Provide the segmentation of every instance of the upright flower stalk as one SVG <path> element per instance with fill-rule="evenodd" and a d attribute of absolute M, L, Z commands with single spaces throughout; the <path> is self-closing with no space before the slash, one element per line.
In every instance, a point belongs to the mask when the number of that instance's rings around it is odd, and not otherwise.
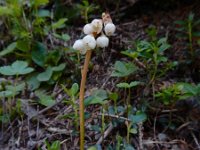
<path fill-rule="evenodd" d="M 76 40 L 73 46 L 74 49 L 79 51 L 82 54 L 86 54 L 83 70 L 81 71 L 82 75 L 81 83 L 80 88 L 79 102 L 80 122 L 80 150 L 84 150 L 84 146 L 85 128 L 84 109 L 84 103 L 85 87 L 86 83 L 87 75 L 88 68 L 92 53 L 92 50 L 96 48 L 96 47 L 103 48 L 107 47 L 109 44 L 109 38 L 106 36 L 112 36 L 114 33 L 116 29 L 115 25 L 112 22 L 112 20 L 109 14 L 107 13 L 103 13 L 102 15 L 102 19 L 94 19 L 91 23 L 87 24 L 83 27 L 83 31 L 86 36 L 82 39 Z"/>

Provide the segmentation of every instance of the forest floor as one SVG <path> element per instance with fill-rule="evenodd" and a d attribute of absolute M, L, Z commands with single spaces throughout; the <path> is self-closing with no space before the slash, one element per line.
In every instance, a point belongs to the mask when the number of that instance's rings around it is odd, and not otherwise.
<path fill-rule="evenodd" d="M 134 47 L 134 41 L 149 39 L 147 29 L 153 27 L 157 28 L 157 37 L 168 37 L 168 41 L 171 47 L 164 52 L 170 61 L 184 62 L 185 58 L 185 51 L 187 48 L 187 40 L 177 38 L 177 31 L 174 22 L 178 20 L 186 20 L 191 11 L 195 14 L 195 18 L 200 18 L 200 2 L 197 1 L 184 3 L 174 3 L 164 7 L 159 4 L 152 4 L 146 1 L 142 2 L 139 1 L 132 6 L 124 5 L 117 10 L 110 12 L 117 27 L 116 35 L 112 37 L 109 47 L 92 54 L 92 66 L 88 73 L 87 84 L 85 96 L 87 98 L 95 89 L 102 89 L 110 91 L 115 91 L 124 93 L 116 88 L 116 84 L 123 80 L 119 78 L 111 77 L 112 72 L 115 61 L 127 61 L 131 60 L 120 52 Z M 166 105 L 155 103 L 153 94 L 170 85 L 177 82 L 189 82 L 197 85 L 200 81 L 199 64 L 197 60 L 195 66 L 195 71 L 191 70 L 190 65 L 180 64 L 179 68 L 171 70 L 161 77 L 156 79 L 152 87 L 140 87 L 133 91 L 133 96 L 131 100 L 132 107 L 136 109 L 145 106 L 147 117 L 146 121 L 138 124 L 138 133 L 134 134 L 130 137 L 130 144 L 137 149 L 156 150 L 183 150 L 200 149 L 200 104 L 198 104 L 198 99 L 192 98 L 178 102 L 173 105 Z M 66 119 L 65 114 L 69 114 L 73 112 L 73 107 L 62 102 L 69 98 L 58 83 L 50 93 L 53 93 L 56 100 L 56 102 L 53 106 L 45 107 L 36 104 L 31 100 L 30 95 L 21 99 L 21 108 L 25 115 L 21 118 L 17 117 L 7 124 L 1 125 L 0 138 L 0 149 L 5 150 L 46 149 L 44 142 L 47 138 L 49 142 L 59 140 L 61 144 L 62 149 L 74 150 L 79 149 L 79 137 L 77 133 L 72 127 L 74 126 L 73 119 Z M 90 128 L 93 125 L 101 124 L 101 107 L 98 105 L 91 105 L 86 108 L 86 112 L 90 112 L 90 117 L 86 119 L 86 145 L 91 146 L 100 143 L 103 149 L 108 149 L 106 145 L 111 145 L 115 143 L 115 138 L 118 134 L 123 137 L 126 137 L 127 128 L 125 122 L 115 127 L 110 123 L 113 118 L 118 116 L 104 116 L 107 123 L 105 131 L 106 136 L 103 141 L 99 141 L 101 137 L 101 133 Z M 80 33 L 79 29 L 74 33 L 68 33 L 71 37 L 69 43 L 73 43 Z M 142 71 L 134 77 L 145 82 L 146 72 Z M 143 64 L 134 60 L 138 67 Z M 193 48 L 199 48 L 195 44 Z M 143 95 L 148 95 L 145 99 Z"/>

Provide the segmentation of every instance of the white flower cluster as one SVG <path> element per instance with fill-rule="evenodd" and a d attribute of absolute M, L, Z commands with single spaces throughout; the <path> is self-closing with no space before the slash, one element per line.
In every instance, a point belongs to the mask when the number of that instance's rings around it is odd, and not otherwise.
<path fill-rule="evenodd" d="M 111 18 L 109 22 L 108 21 L 104 21 L 104 19 L 94 19 L 91 23 L 87 24 L 83 27 L 83 31 L 86 36 L 82 39 L 76 40 L 73 46 L 74 49 L 80 51 L 80 53 L 84 54 L 89 50 L 95 49 L 95 47 L 105 48 L 106 47 L 109 45 L 109 38 L 106 36 L 112 36 L 114 33 L 116 29 L 115 25 L 113 24 Z"/>

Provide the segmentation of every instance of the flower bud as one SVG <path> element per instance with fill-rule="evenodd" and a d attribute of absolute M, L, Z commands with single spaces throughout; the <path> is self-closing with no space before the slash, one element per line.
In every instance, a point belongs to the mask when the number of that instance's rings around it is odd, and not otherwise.
<path fill-rule="evenodd" d="M 96 46 L 96 42 L 95 38 L 91 35 L 86 35 L 83 39 L 83 41 L 85 45 L 86 50 L 90 50 L 95 48 Z"/>
<path fill-rule="evenodd" d="M 73 49 L 78 50 L 79 50 L 81 54 L 85 54 L 86 53 L 85 42 L 84 44 L 83 40 L 79 39 L 80 40 L 76 40 L 73 46 Z"/>
<path fill-rule="evenodd" d="M 94 19 L 91 23 L 92 26 L 95 33 L 96 32 L 98 34 L 102 31 L 103 25 L 103 23 L 101 19 Z"/>
<path fill-rule="evenodd" d="M 110 23 L 106 24 L 106 25 L 104 29 L 105 32 L 107 36 L 109 36 L 113 35 L 116 29 L 115 25 L 113 23 Z"/>
<path fill-rule="evenodd" d="M 90 24 L 86 24 L 83 29 L 84 34 L 93 34 L 94 30 L 92 25 Z"/>
<path fill-rule="evenodd" d="M 96 42 L 98 47 L 104 48 L 108 46 L 109 42 L 108 36 L 107 38 L 105 35 L 101 35 L 101 36 L 97 38 Z"/>

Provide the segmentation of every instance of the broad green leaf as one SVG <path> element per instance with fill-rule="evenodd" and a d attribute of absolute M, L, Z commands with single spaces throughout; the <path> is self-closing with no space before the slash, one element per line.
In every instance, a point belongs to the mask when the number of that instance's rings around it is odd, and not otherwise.
<path fill-rule="evenodd" d="M 39 74 L 38 75 L 37 77 L 38 81 L 46 81 L 50 80 L 51 76 L 52 76 L 53 72 L 51 67 L 49 67 L 45 70 L 46 71 Z"/>
<path fill-rule="evenodd" d="M 130 85 L 127 83 L 124 82 L 122 83 L 117 84 L 117 87 L 122 88 L 130 88 Z"/>
<path fill-rule="evenodd" d="M 17 49 L 18 49 L 24 52 L 28 52 L 30 49 L 30 41 L 26 40 L 20 40 L 18 41 L 17 42 Z"/>
<path fill-rule="evenodd" d="M 38 81 L 37 76 L 37 74 L 34 74 L 32 75 L 26 79 L 26 81 L 28 85 L 28 89 L 32 91 L 38 88 L 39 88 L 40 84 L 40 81 Z"/>
<path fill-rule="evenodd" d="M 44 67 L 45 58 L 47 54 L 47 52 L 46 47 L 41 43 L 37 42 L 34 46 L 32 51 L 31 54 L 32 59 L 35 63 L 41 67 Z"/>
<path fill-rule="evenodd" d="M 0 94 L 0 98 L 10 97 L 13 96 L 13 92 L 11 91 L 1 91 Z"/>
<path fill-rule="evenodd" d="M 66 63 L 63 63 L 57 66 L 52 67 L 52 71 L 56 71 L 54 72 L 58 71 L 62 71 L 66 66 Z"/>
<path fill-rule="evenodd" d="M 68 34 L 64 34 L 60 35 L 56 33 L 53 33 L 54 36 L 59 39 L 66 41 L 70 40 L 70 36 Z"/>
<path fill-rule="evenodd" d="M 187 24 L 187 22 L 186 21 L 178 20 L 179 21 L 175 21 L 174 23 L 182 26 Z"/>
<path fill-rule="evenodd" d="M 136 124 L 142 122 L 143 122 L 147 119 L 147 115 L 145 113 L 141 112 L 140 112 L 135 115 L 130 115 L 129 119 L 130 119 L 132 123 Z"/>
<path fill-rule="evenodd" d="M 40 9 L 38 12 L 38 16 L 41 17 L 50 17 L 51 15 L 49 10 L 44 9 Z"/>
<path fill-rule="evenodd" d="M 39 99 L 39 103 L 43 105 L 49 107 L 47 106 L 51 106 L 55 104 L 55 100 L 52 100 L 54 99 L 50 96 L 44 93 L 44 91 L 38 91 L 40 90 L 36 91 L 35 90 L 35 94 Z"/>
<path fill-rule="evenodd" d="M 17 94 L 19 92 L 24 90 L 25 88 L 25 83 L 23 82 L 15 86 L 13 85 L 8 85 L 4 86 L 6 87 L 6 90 L 10 91 L 15 94 Z"/>
<path fill-rule="evenodd" d="M 133 63 L 129 62 L 128 63 L 120 61 L 116 61 L 115 65 L 114 66 L 114 70 L 111 75 L 111 76 L 116 77 L 125 77 L 130 75 L 131 74 L 136 72 L 137 68 Z"/>
<path fill-rule="evenodd" d="M 110 99 L 114 101 L 117 101 L 118 97 L 118 94 L 116 93 L 110 93 L 109 96 Z"/>
<path fill-rule="evenodd" d="M 24 61 L 16 61 L 10 66 L 6 66 L 0 67 L 0 73 L 4 75 L 22 75 L 27 74 L 33 71 L 34 69 L 30 67 L 28 67 L 28 63 Z"/>
<path fill-rule="evenodd" d="M 11 15 L 12 14 L 12 10 L 8 7 L 4 6 L 0 6 L 0 16 L 4 16 Z"/>
<path fill-rule="evenodd" d="M 137 129 L 136 128 L 132 128 L 130 131 L 130 133 L 135 134 L 137 134 Z"/>
<path fill-rule="evenodd" d="M 108 97 L 107 92 L 104 90 L 97 90 L 93 92 L 91 96 L 90 96 L 84 100 L 84 105 L 87 106 L 91 104 L 103 104 L 104 103 L 104 99 L 105 101 Z"/>
<path fill-rule="evenodd" d="M 61 142 L 57 140 L 58 141 L 54 141 L 51 145 L 51 146 L 50 150 L 60 150 L 61 148 Z"/>
<path fill-rule="evenodd" d="M 62 39 L 65 41 L 69 41 L 70 40 L 70 36 L 67 34 L 62 34 Z"/>
<path fill-rule="evenodd" d="M 57 66 L 58 63 L 61 57 L 61 53 L 57 50 L 54 50 L 54 51 L 49 52 L 47 56 L 46 54 L 45 60 L 45 64 L 47 64 L 53 66 Z"/>
<path fill-rule="evenodd" d="M 99 145 L 92 146 L 87 149 L 88 150 L 102 150 L 101 145 L 97 144 Z"/>
<path fill-rule="evenodd" d="M 133 87 L 137 86 L 138 85 L 142 83 L 139 81 L 132 81 L 130 84 L 130 88 Z"/>
<path fill-rule="evenodd" d="M 9 44 L 5 49 L 0 52 L 0 56 L 4 56 L 8 54 L 13 52 L 15 49 L 17 44 L 15 43 L 17 42 L 12 42 L 14 43 Z"/>
<path fill-rule="evenodd" d="M 75 96 L 79 90 L 79 85 L 76 83 L 74 83 L 71 88 L 70 91 L 73 96 Z"/>
<path fill-rule="evenodd" d="M 59 29 L 64 27 L 65 26 L 65 22 L 69 19 L 65 18 L 62 18 L 60 19 L 56 22 L 52 24 L 52 28 L 55 29 Z"/>

